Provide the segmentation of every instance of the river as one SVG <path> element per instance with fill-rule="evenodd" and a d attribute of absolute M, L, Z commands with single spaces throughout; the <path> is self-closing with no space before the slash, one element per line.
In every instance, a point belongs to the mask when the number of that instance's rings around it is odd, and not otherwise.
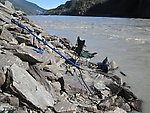
<path fill-rule="evenodd" d="M 91 61 L 96 63 L 101 61 L 107 56 L 111 62 L 112 59 L 113 60 L 118 64 L 121 70 L 125 73 L 126 73 L 127 77 L 125 77 L 120 75 L 120 77 L 124 80 L 131 86 L 131 90 L 137 95 L 137 97 L 143 100 L 143 112 L 141 113 L 149 113 L 150 109 L 150 53 L 150 20 L 148 19 L 121 18 L 101 17 L 90 17 L 70 16 L 29 16 L 29 18 L 44 29 L 50 34 L 52 34 L 56 35 L 60 37 L 65 37 L 70 40 L 74 45 L 76 41 L 76 39 L 79 35 L 81 39 L 85 39 L 86 41 L 86 49 L 92 52 L 98 52 L 98 56 L 97 54 Z"/>

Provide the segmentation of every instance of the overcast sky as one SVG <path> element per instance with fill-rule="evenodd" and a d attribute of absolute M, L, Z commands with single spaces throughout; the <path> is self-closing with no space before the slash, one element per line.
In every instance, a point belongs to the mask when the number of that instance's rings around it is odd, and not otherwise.
<path fill-rule="evenodd" d="M 66 1 L 70 1 L 68 0 L 26 0 L 28 1 L 36 4 L 41 7 L 45 9 L 50 9 L 55 8 L 60 5 L 66 2 Z"/>

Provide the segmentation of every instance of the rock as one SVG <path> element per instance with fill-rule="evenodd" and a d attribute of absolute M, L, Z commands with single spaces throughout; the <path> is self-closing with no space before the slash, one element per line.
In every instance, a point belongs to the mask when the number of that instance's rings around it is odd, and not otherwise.
<path fill-rule="evenodd" d="M 114 112 L 112 113 L 128 113 L 122 109 L 118 107 L 114 110 Z"/>
<path fill-rule="evenodd" d="M 61 38 L 60 41 L 66 48 L 71 49 L 73 48 L 73 44 L 67 39 L 65 38 Z"/>
<path fill-rule="evenodd" d="M 110 90 L 112 93 L 114 95 L 118 93 L 120 89 L 118 85 L 110 79 L 109 79 L 105 77 L 98 76 L 94 82 L 95 84 L 95 88 L 97 88 L 99 90 L 110 89 Z"/>
<path fill-rule="evenodd" d="M 2 26 L 6 24 L 7 23 L 1 20 L 0 21 L 0 26 Z"/>
<path fill-rule="evenodd" d="M 10 67 L 10 68 L 12 72 L 13 80 L 13 82 L 11 88 L 12 92 L 16 94 L 21 100 L 21 101 L 25 102 L 31 107 L 37 108 L 43 110 L 44 110 L 49 106 L 53 107 L 54 105 L 54 100 L 51 94 L 47 91 L 46 90 L 43 86 L 32 77 L 26 70 L 19 67 L 15 64 Z"/>
<path fill-rule="evenodd" d="M 56 47 L 57 48 L 63 48 L 63 44 L 59 43 L 61 42 L 55 41 L 51 43 L 53 44 L 52 45 Z"/>
<path fill-rule="evenodd" d="M 125 102 L 125 101 L 122 97 L 118 96 L 115 100 L 115 106 L 119 106 L 117 107 L 121 108 L 126 111 L 129 112 L 131 111 L 131 108 L 129 104 Z"/>
<path fill-rule="evenodd" d="M 111 61 L 109 65 L 110 65 L 110 70 L 114 70 L 118 68 L 118 66 L 115 61 Z"/>
<path fill-rule="evenodd" d="M 133 108 L 135 110 L 139 112 L 142 112 L 142 105 L 143 101 L 141 100 L 137 100 L 139 99 L 132 101 L 134 102 L 129 102 L 130 104 Z"/>
<path fill-rule="evenodd" d="M 58 113 L 72 113 L 76 111 L 77 107 L 76 105 L 70 103 L 65 101 L 60 101 L 62 102 L 58 102 L 54 107 L 55 111 Z"/>
<path fill-rule="evenodd" d="M 27 21 L 25 22 L 29 22 L 29 18 L 26 17 L 28 16 L 22 16 L 22 20 Z"/>
<path fill-rule="evenodd" d="M 0 89 L 1 87 L 5 82 L 6 78 L 5 74 L 1 71 L 0 72 Z"/>
<path fill-rule="evenodd" d="M 106 84 L 105 86 L 104 81 L 100 80 L 95 80 L 94 83 L 94 87 L 98 90 L 105 90 L 106 88 Z"/>
<path fill-rule="evenodd" d="M 61 86 L 59 82 L 52 82 L 54 83 L 50 83 L 59 91 L 61 90 Z"/>
<path fill-rule="evenodd" d="M 16 108 L 12 106 L 7 103 L 1 103 L 0 101 L 0 111 L 1 113 L 5 113 L 6 112 L 7 113 L 9 110 L 11 112 L 16 110 Z"/>
<path fill-rule="evenodd" d="M 0 19 L 7 23 L 11 23 L 11 20 L 6 17 L 1 14 L 3 13 L 0 13 Z"/>
<path fill-rule="evenodd" d="M 137 98 L 130 90 L 125 88 L 121 88 L 120 93 L 119 91 L 118 96 L 120 96 L 126 100 L 129 101 L 136 100 Z"/>
<path fill-rule="evenodd" d="M 4 26 L 9 32 L 10 30 L 10 33 L 15 37 L 13 38 L 17 37 L 13 34 L 17 34 L 17 33 L 21 35 L 20 33 L 22 32 L 22 29 L 18 26 L 15 24 L 5 24 Z"/>
<path fill-rule="evenodd" d="M 121 108 L 127 112 L 131 112 L 131 108 L 129 104 L 128 103 L 124 103 L 120 108 Z"/>
<path fill-rule="evenodd" d="M 44 112 L 47 113 L 53 113 L 51 109 L 49 108 Z"/>
<path fill-rule="evenodd" d="M 39 66 L 34 65 L 32 67 L 31 65 L 28 71 L 36 81 L 40 82 L 42 86 L 43 85 L 45 88 L 45 89 L 53 95 L 53 99 L 55 99 L 55 98 L 54 95 L 55 97 L 55 92 L 53 90 L 51 85 L 47 82 L 44 74 L 46 74 L 42 72 L 38 67 Z"/>
<path fill-rule="evenodd" d="M 82 80 L 79 78 L 78 80 L 77 76 L 69 76 L 65 75 L 63 76 L 64 80 L 64 81 L 66 85 L 76 89 L 83 90 L 85 90 L 86 92 L 86 90 L 83 83 L 82 84 Z M 75 90 L 74 89 L 74 91 L 75 91 Z"/>
<path fill-rule="evenodd" d="M 47 62 L 49 59 L 50 61 L 50 54 L 46 51 L 45 50 L 43 54 L 40 54 L 33 50 L 34 49 L 36 48 L 25 46 L 17 46 L 20 47 L 16 49 L 15 55 L 17 56 L 24 61 L 26 61 L 30 63 L 28 64 L 33 64 Z"/>
<path fill-rule="evenodd" d="M 1 3 L 0 4 L 0 12 L 4 12 L 0 14 L 0 17 L 4 22 L 11 23 L 11 16 L 10 16 L 13 12 L 12 13 L 10 9 L 9 9 Z M 5 15 L 6 15 L 6 16 L 5 17 Z"/>
<path fill-rule="evenodd" d="M 16 39 L 17 40 L 19 44 L 24 43 L 27 45 L 32 45 L 31 39 L 29 38 L 27 38 L 23 36 L 17 36 Z"/>
<path fill-rule="evenodd" d="M 20 10 L 18 10 L 14 13 L 18 14 L 16 15 L 21 17 L 23 16 L 26 16 L 26 14 Z"/>
<path fill-rule="evenodd" d="M 109 100 L 106 100 L 98 104 L 97 107 L 98 110 L 107 111 L 111 108 L 111 106 L 113 103 L 112 99 L 107 99 Z"/>
<path fill-rule="evenodd" d="M 9 9 L 12 14 L 15 12 L 15 9 L 11 2 L 7 1 L 5 1 L 5 6 Z"/>
<path fill-rule="evenodd" d="M 0 37 L 1 40 L 5 40 L 12 44 L 18 44 L 17 40 L 16 40 L 10 32 L 4 27 L 3 27 Z"/>
<path fill-rule="evenodd" d="M 25 69 L 29 68 L 28 67 L 28 63 L 27 62 L 23 62 L 17 57 L 13 55 L 8 54 L 10 55 L 4 54 L 0 54 L 1 63 L 0 64 L 0 69 L 2 69 L 2 67 L 9 66 L 15 64 Z"/>
<path fill-rule="evenodd" d="M 19 106 L 19 99 L 17 97 L 13 96 L 7 96 L 3 94 L 0 94 L 0 102 L 7 103 L 15 107 L 16 108 L 20 107 Z"/>
<path fill-rule="evenodd" d="M 0 18 L 5 22 L 9 23 L 11 22 L 7 19 L 11 19 L 11 15 L 7 12 L 4 11 L 6 10 L 0 10 L 0 13 L 3 18 Z"/>

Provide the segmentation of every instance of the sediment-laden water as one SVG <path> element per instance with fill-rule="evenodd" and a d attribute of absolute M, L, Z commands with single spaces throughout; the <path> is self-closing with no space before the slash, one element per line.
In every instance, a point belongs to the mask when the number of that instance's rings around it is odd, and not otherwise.
<path fill-rule="evenodd" d="M 76 39 L 79 35 L 81 38 L 86 40 L 86 49 L 92 52 L 98 52 L 98 55 L 92 59 L 91 60 L 91 61 L 96 63 L 101 61 L 107 56 L 110 60 L 115 60 L 123 72 L 126 73 L 127 77 L 120 76 L 131 86 L 131 89 L 138 97 L 144 101 L 143 108 L 143 113 L 149 113 L 150 109 L 150 97 L 149 99 L 150 93 L 150 20 L 148 19 L 142 19 L 124 18 L 120 18 L 98 17 L 88 17 L 66 16 L 29 16 L 35 23 L 43 27 L 43 29 L 46 29 L 49 34 L 53 34 L 58 36 L 61 37 L 65 37 L 70 40 L 74 45 L 76 41 Z"/>

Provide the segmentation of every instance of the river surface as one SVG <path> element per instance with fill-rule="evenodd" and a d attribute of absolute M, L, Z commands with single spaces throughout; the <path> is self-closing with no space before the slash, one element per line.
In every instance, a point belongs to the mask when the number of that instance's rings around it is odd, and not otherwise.
<path fill-rule="evenodd" d="M 143 112 L 141 113 L 150 113 L 150 20 L 148 19 L 121 18 L 101 17 L 93 17 L 61 16 L 29 16 L 29 18 L 33 20 L 33 21 L 44 29 L 50 34 L 52 34 L 56 35 L 60 37 L 64 37 L 68 39 L 75 45 L 76 39 L 79 35 L 81 39 L 85 39 L 86 41 L 86 50 L 88 50 L 92 52 L 98 52 L 98 56 L 97 54 L 91 61 L 96 63 L 101 61 L 107 56 L 111 62 L 112 59 L 113 60 L 118 64 L 121 70 L 125 73 L 126 73 L 127 77 L 122 77 L 124 76 L 118 75 L 124 80 L 131 86 L 131 90 L 136 94 L 138 98 L 142 99 L 144 101 L 143 106 Z"/>

